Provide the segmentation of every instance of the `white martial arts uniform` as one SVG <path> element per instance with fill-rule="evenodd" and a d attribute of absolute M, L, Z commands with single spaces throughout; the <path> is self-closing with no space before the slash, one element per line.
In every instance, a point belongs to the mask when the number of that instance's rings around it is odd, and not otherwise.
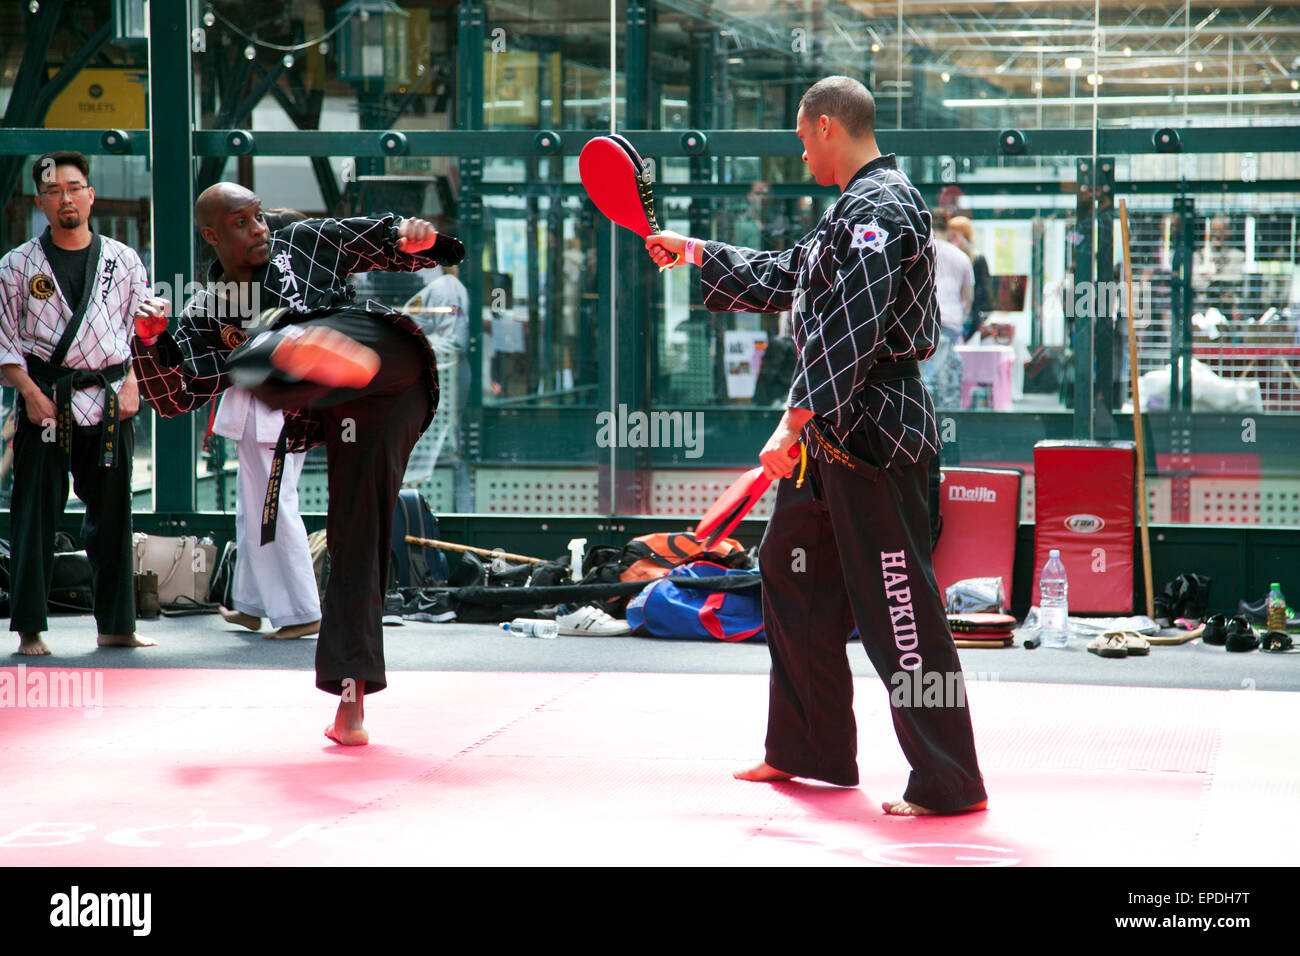
<path fill-rule="evenodd" d="M 275 628 L 314 622 L 321 619 L 321 607 L 305 527 L 298 510 L 298 483 L 305 455 L 301 453 L 288 454 L 285 459 L 276 538 L 266 545 L 260 545 L 262 509 L 275 446 L 283 425 L 283 413 L 269 408 L 240 387 L 231 387 L 222 398 L 212 432 L 237 441 L 239 468 L 237 499 L 236 559 L 232 587 L 232 609 L 257 617 L 266 617 Z"/>
<path fill-rule="evenodd" d="M 54 269 L 47 258 L 39 237 L 21 244 L 0 259 L 0 364 L 14 364 L 27 369 L 27 356 L 49 360 L 78 303 L 68 303 L 54 280 Z M 98 370 L 124 363 L 129 371 L 131 360 L 131 316 L 147 295 L 148 274 L 135 251 L 110 237 L 100 235 L 101 247 L 92 285 L 85 290 L 90 299 L 81 328 L 61 364 L 70 369 Z M 78 426 L 99 425 L 103 418 L 104 392 L 101 385 L 89 385 L 72 391 L 73 423 Z M 113 389 L 120 392 L 125 376 L 111 383 Z"/>

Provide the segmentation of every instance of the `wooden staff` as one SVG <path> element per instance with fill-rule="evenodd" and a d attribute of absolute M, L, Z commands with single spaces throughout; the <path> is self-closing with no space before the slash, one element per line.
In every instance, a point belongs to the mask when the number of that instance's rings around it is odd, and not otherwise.
<path fill-rule="evenodd" d="M 1133 304 L 1133 280 L 1126 201 L 1122 198 L 1118 201 L 1123 253 L 1129 356 L 1134 425 L 1137 457 L 1137 481 L 1140 528 L 1147 616 L 1154 618 L 1153 582 L 1150 552 L 1147 493 L 1145 479 L 1145 454 L 1139 391 L 1139 373 Z"/>
<path fill-rule="evenodd" d="M 491 550 L 431 539 L 420 538 L 410 535 L 406 535 L 404 540 L 408 543 L 445 550 L 461 552 L 468 552 L 483 556 L 537 564 L 546 564 L 546 560 L 506 552 L 498 550 Z"/>

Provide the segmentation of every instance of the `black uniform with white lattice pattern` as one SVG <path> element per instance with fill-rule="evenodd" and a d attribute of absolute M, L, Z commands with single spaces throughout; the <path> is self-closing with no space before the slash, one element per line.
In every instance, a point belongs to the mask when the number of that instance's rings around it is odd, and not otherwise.
<path fill-rule="evenodd" d="M 809 235 L 785 252 L 757 252 L 711 241 L 705 245 L 702 264 L 703 302 L 710 311 L 792 312 L 797 361 L 788 405 L 813 411 L 824 428 L 843 445 L 855 432 L 867 439 L 870 453 L 863 456 L 874 465 L 915 462 L 936 453 L 940 447 L 932 401 L 919 379 L 870 383 L 866 379 L 877 362 L 928 358 L 935 349 L 940 329 L 934 290 L 934 252 L 930 243 L 931 217 L 918 192 L 896 166 L 893 156 L 885 156 L 862 168 Z M 807 442 L 813 457 L 828 459 L 815 441 Z"/>
<path fill-rule="evenodd" d="M 877 382 L 870 379 L 876 363 L 928 358 L 939 336 L 929 215 L 916 191 L 888 155 L 864 166 L 810 234 L 785 253 L 760 253 L 711 242 L 706 245 L 702 278 L 706 305 L 715 310 L 793 311 L 798 358 L 788 405 L 815 412 L 814 424 L 868 466 L 850 470 L 804 431 L 811 456 L 803 486 L 784 478 L 759 552 L 765 626 L 772 663 L 765 763 L 783 772 L 849 786 L 858 783 L 852 673 L 843 647 L 855 628 L 877 672 L 890 689 L 891 714 L 901 748 L 913 769 L 903 797 L 919 806 L 942 813 L 964 809 L 985 800 L 959 662 L 931 565 L 928 464 L 939 448 L 933 405 L 919 378 Z"/>

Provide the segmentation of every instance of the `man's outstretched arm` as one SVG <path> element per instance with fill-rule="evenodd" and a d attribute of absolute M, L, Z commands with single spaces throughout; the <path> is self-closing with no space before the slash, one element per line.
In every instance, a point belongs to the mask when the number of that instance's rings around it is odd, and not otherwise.
<path fill-rule="evenodd" d="M 652 259 L 662 267 L 672 264 L 675 256 L 680 255 L 689 262 L 702 267 L 702 290 L 706 309 L 717 312 L 738 311 L 772 313 L 791 310 L 798 279 L 799 246 L 780 252 L 762 252 L 717 242 L 696 240 L 670 231 L 666 231 L 646 237 L 646 248 Z"/>
<path fill-rule="evenodd" d="M 402 218 L 388 214 L 380 217 L 354 217 L 342 219 L 309 219 L 293 223 L 276 234 L 283 237 L 286 231 L 296 267 L 306 267 L 307 263 L 299 261 L 300 257 L 309 257 L 311 269 L 325 269 L 340 277 L 359 272 L 374 271 L 412 272 L 435 266 L 458 264 L 466 255 L 464 245 L 453 237 L 437 233 L 431 223 L 417 218 Z"/>

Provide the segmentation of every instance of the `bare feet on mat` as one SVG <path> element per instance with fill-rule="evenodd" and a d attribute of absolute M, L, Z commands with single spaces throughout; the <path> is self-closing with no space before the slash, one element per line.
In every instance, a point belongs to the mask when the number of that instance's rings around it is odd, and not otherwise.
<path fill-rule="evenodd" d="M 378 353 L 336 330 L 321 326 L 313 326 L 301 330 L 301 335 L 286 331 L 286 336 L 270 355 L 271 364 L 287 374 L 299 379 L 329 386 L 359 388 L 369 383 L 379 369 L 380 361 Z"/>
<path fill-rule="evenodd" d="M 262 622 L 260 618 L 221 606 L 218 609 L 221 617 L 227 622 L 255 631 L 260 631 Z"/>
<path fill-rule="evenodd" d="M 19 654 L 32 656 L 51 655 L 51 650 L 44 643 L 39 632 L 35 633 L 29 632 L 20 632 L 20 639 Z"/>
<path fill-rule="evenodd" d="M 324 734 L 336 743 L 343 746 L 359 746 L 368 744 L 369 740 L 368 733 L 363 726 L 355 728 L 340 727 L 337 721 L 325 727 Z"/>
<path fill-rule="evenodd" d="M 906 816 L 955 815 L 980 811 L 987 809 L 987 799 L 960 810 L 945 812 L 932 810 L 901 799 L 896 801 L 882 803 L 882 809 L 887 815 Z"/>
<path fill-rule="evenodd" d="M 359 700 L 351 702 L 340 702 L 334 722 L 326 726 L 324 733 L 330 739 L 343 746 L 357 746 L 369 744 L 369 737 L 364 725 L 364 698 L 359 696 Z"/>
<path fill-rule="evenodd" d="M 129 647 L 145 647 L 158 645 L 154 639 L 142 638 L 135 634 L 112 635 L 100 633 L 97 638 L 98 646 Z"/>
<path fill-rule="evenodd" d="M 748 769 L 734 772 L 732 776 L 736 779 L 755 782 L 774 782 L 787 781 L 793 778 L 794 775 L 775 769 L 763 761 L 757 765 Z"/>
<path fill-rule="evenodd" d="M 312 635 L 318 634 L 320 629 L 320 620 L 296 625 L 286 625 L 273 632 L 262 635 L 266 639 L 281 640 L 296 639 Z"/>

